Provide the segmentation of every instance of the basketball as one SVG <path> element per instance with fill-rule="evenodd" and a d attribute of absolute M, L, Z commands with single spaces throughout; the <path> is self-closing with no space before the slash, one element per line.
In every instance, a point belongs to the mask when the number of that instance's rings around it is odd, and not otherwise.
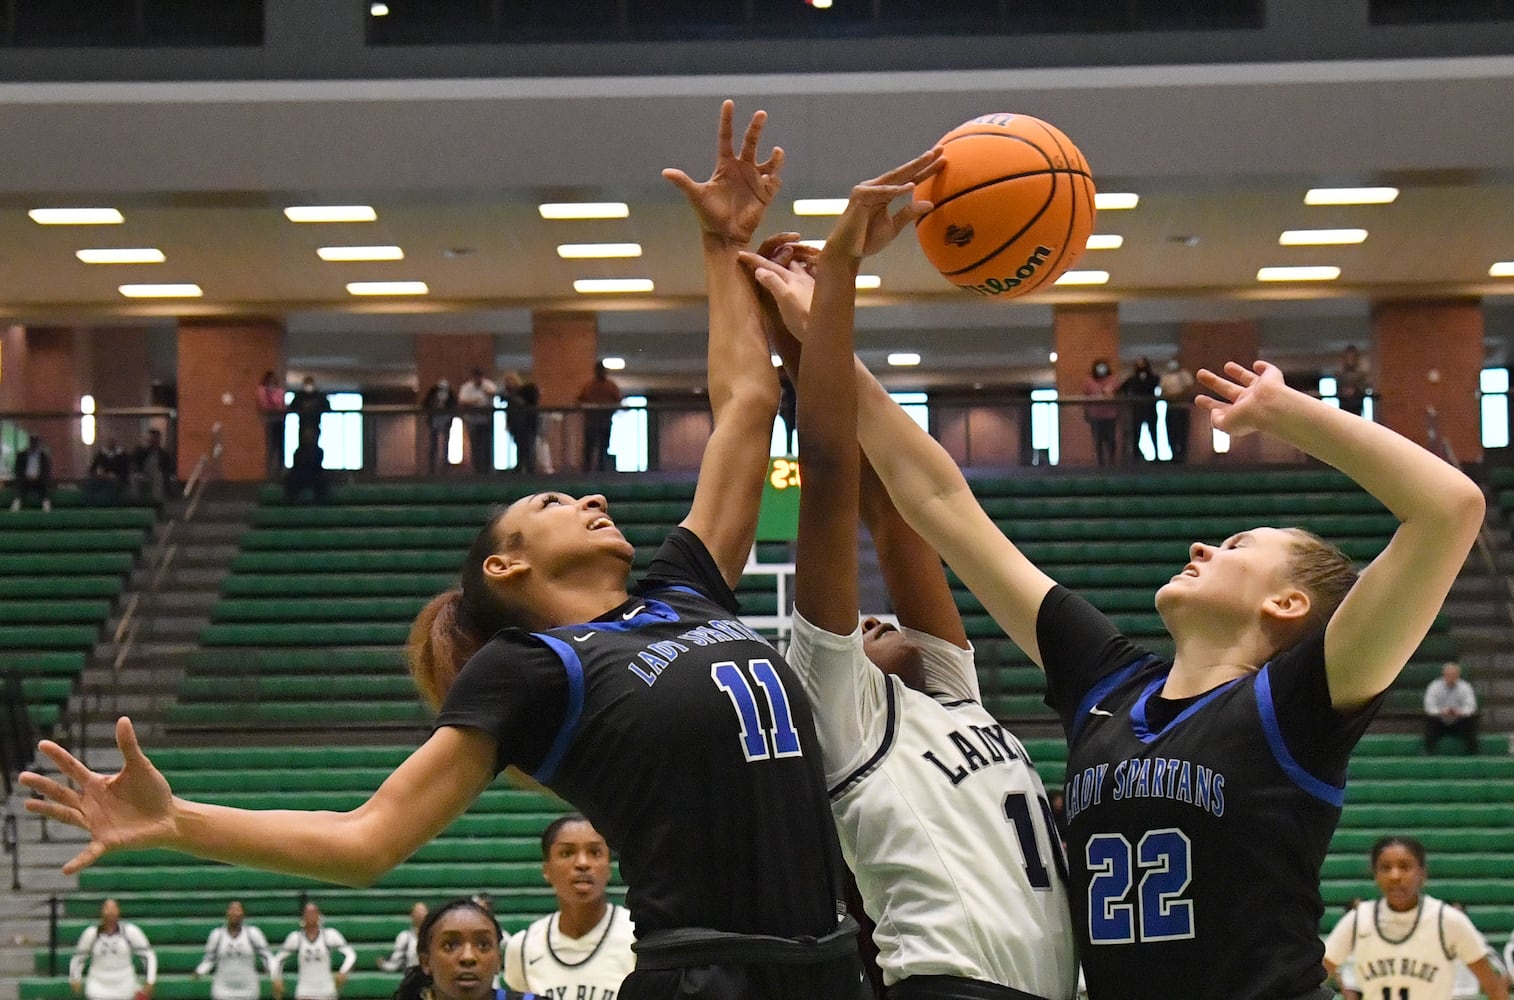
<path fill-rule="evenodd" d="M 934 208 L 917 222 L 917 237 L 927 259 L 952 283 L 986 297 L 1009 299 L 1051 286 L 1080 256 L 1093 229 L 1095 188 L 1089 165 L 1075 145 L 1056 127 L 1031 116 L 1005 113 L 977 117 L 946 133 L 939 142 L 944 151 L 945 168 L 917 188 L 916 197 L 933 202 Z"/>

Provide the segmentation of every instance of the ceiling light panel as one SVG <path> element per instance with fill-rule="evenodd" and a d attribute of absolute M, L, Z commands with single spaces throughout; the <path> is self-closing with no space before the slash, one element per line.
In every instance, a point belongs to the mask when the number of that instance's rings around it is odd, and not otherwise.
<path fill-rule="evenodd" d="M 617 279 L 576 279 L 573 284 L 575 291 L 581 294 L 636 293 L 648 293 L 654 290 L 653 280 L 646 278 L 619 278 Z"/>
<path fill-rule="evenodd" d="M 887 363 L 892 366 L 906 367 L 919 365 L 921 361 L 921 357 L 918 353 L 912 352 L 895 352 L 887 355 Z"/>
<path fill-rule="evenodd" d="M 392 296 L 425 295 L 429 294 L 429 287 L 424 281 L 402 280 L 400 281 L 371 281 L 351 282 L 346 284 L 346 290 L 353 296 Z"/>
<path fill-rule="evenodd" d="M 1338 279 L 1341 272 L 1339 267 L 1333 266 L 1276 266 L 1260 268 L 1257 273 L 1256 280 L 1263 282 L 1311 281 L 1328 281 Z"/>
<path fill-rule="evenodd" d="M 1317 230 L 1285 230 L 1280 236 L 1278 244 L 1286 246 L 1354 245 L 1364 243 L 1369 233 L 1364 229 L 1319 229 Z"/>
<path fill-rule="evenodd" d="M 134 264 L 163 263 L 166 258 L 162 251 L 156 248 L 91 248 L 76 251 L 76 256 L 80 261 L 90 264 Z"/>
<path fill-rule="evenodd" d="M 558 257 L 565 259 L 611 259 L 638 258 L 642 256 L 642 248 L 640 243 L 610 243 L 562 244 L 557 246 Z"/>
<path fill-rule="evenodd" d="M 1060 286 L 1079 286 L 1102 285 L 1109 281 L 1110 275 L 1108 271 L 1102 270 L 1071 270 L 1066 272 L 1056 280 L 1055 285 Z"/>
<path fill-rule="evenodd" d="M 1093 234 L 1088 237 L 1086 244 L 1086 250 L 1111 250 L 1120 249 L 1123 244 L 1123 236 L 1112 234 Z"/>
<path fill-rule="evenodd" d="M 858 290 L 875 290 L 881 287 L 881 277 L 878 275 L 866 274 L 858 274 L 855 279 L 855 288 Z"/>
<path fill-rule="evenodd" d="M 1101 192 L 1095 194 L 1095 208 L 1100 211 L 1121 210 L 1133 210 L 1139 205 L 1139 195 L 1135 193 L 1123 192 Z"/>
<path fill-rule="evenodd" d="M 105 225 L 122 224 L 125 218 L 119 210 L 112 208 L 46 208 L 29 210 L 28 216 L 39 225 Z"/>
<path fill-rule="evenodd" d="M 402 247 L 390 245 L 380 246 L 331 246 L 318 248 L 317 253 L 321 260 L 331 262 L 353 262 L 392 261 L 405 259 Z"/>
<path fill-rule="evenodd" d="M 538 210 L 541 217 L 547 220 L 618 219 L 627 218 L 629 214 L 628 204 L 621 202 L 601 202 L 599 203 L 548 203 L 539 205 Z"/>
<path fill-rule="evenodd" d="M 297 223 L 347 223 L 374 222 L 377 218 L 376 211 L 369 205 L 308 205 L 286 207 L 283 212 L 289 221 Z"/>
<path fill-rule="evenodd" d="M 1497 262 L 1490 267 L 1489 274 L 1492 277 L 1514 277 L 1514 260 L 1508 261 Z"/>
<path fill-rule="evenodd" d="M 199 285 L 191 283 L 165 283 L 163 284 L 124 284 L 119 287 L 119 293 L 128 298 L 198 298 L 204 294 Z"/>
<path fill-rule="evenodd" d="M 795 215 L 804 216 L 838 216 L 843 213 L 848 203 L 848 198 L 835 198 L 833 199 L 796 199 L 793 204 L 793 211 Z"/>
<path fill-rule="evenodd" d="M 1399 189 L 1391 187 L 1361 187 L 1359 188 L 1317 188 L 1308 190 L 1305 197 L 1305 204 L 1315 206 L 1365 205 L 1393 203 L 1399 195 Z"/>

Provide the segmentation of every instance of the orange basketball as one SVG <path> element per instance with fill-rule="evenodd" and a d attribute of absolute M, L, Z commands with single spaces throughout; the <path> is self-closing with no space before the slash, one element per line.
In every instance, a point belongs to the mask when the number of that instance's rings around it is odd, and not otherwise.
<path fill-rule="evenodd" d="M 917 197 L 933 202 L 934 208 L 917 223 L 917 237 L 927 259 L 952 283 L 986 297 L 1008 299 L 1048 287 L 1079 258 L 1093 229 L 1095 187 L 1089 166 L 1080 151 L 1060 130 L 1032 116 L 1005 113 L 978 117 L 948 132 L 939 142 L 944 150 L 945 168 L 917 188 Z"/>

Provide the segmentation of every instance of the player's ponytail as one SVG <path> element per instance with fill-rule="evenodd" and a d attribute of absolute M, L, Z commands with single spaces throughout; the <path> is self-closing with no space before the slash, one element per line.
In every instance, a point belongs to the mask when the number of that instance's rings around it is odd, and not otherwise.
<path fill-rule="evenodd" d="M 460 587 L 448 590 L 429 601 L 412 623 L 407 643 L 407 660 L 414 683 L 423 699 L 434 709 L 440 708 L 463 666 L 496 632 L 513 624 L 513 617 L 485 578 L 482 563 L 498 549 L 494 528 L 505 511 L 501 510 L 491 516 L 471 545 L 462 570 Z M 519 547 L 523 540 L 516 534 L 505 540 L 507 550 Z"/>
<path fill-rule="evenodd" d="M 392 1000 L 422 1000 L 426 990 L 432 985 L 432 977 L 424 971 L 419 964 L 406 969 L 402 978 L 392 994 Z"/>

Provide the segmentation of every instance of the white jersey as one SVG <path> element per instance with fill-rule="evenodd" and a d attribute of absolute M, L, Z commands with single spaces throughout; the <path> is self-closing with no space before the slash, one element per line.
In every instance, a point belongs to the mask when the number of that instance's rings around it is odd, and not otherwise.
<path fill-rule="evenodd" d="M 141 987 L 132 959 L 140 958 L 144 963 L 146 983 L 154 984 L 157 977 L 157 958 L 146 936 L 136 924 L 121 920 L 113 933 L 104 933 L 98 925 L 87 928 L 80 936 L 70 966 L 70 980 L 82 980 L 87 1000 L 130 1000 Z"/>
<path fill-rule="evenodd" d="M 274 974 L 273 956 L 266 938 L 258 928 L 244 923 L 234 935 L 224 924 L 212 930 L 207 939 L 203 958 L 194 971 L 198 977 L 214 972 L 211 987 L 211 1000 L 258 1000 L 260 990 L 258 965 L 262 963 L 271 978 Z"/>
<path fill-rule="evenodd" d="M 417 945 L 418 939 L 414 929 L 407 927 L 396 936 L 390 957 L 378 959 L 381 970 L 388 972 L 403 972 L 409 968 L 419 964 Z"/>
<path fill-rule="evenodd" d="M 1358 989 L 1367 1000 L 1452 1000 L 1456 960 L 1471 964 L 1487 957 L 1487 945 L 1466 915 L 1435 898 L 1422 894 L 1417 909 L 1398 914 L 1380 900 L 1361 903 L 1339 921 L 1325 942 L 1325 958 L 1340 966 L 1349 959 Z"/>
<path fill-rule="evenodd" d="M 298 955 L 298 973 L 294 995 L 297 1000 L 337 1000 L 338 993 L 331 967 L 331 955 L 333 951 L 340 952 L 344 958 L 339 971 L 344 974 L 350 971 L 356 960 L 356 953 L 337 930 L 322 926 L 314 941 L 307 937 L 303 929 L 292 932 L 287 936 L 275 959 L 276 976 L 281 976 L 283 963 L 289 955 Z"/>
<path fill-rule="evenodd" d="M 844 637 L 826 633 L 795 614 L 793 643 L 786 658 L 810 697 L 843 853 L 856 877 L 865 908 L 877 925 L 874 937 L 886 985 L 912 976 L 948 975 L 1001 985 L 1050 1000 L 1066 1000 L 1075 994 L 1077 969 L 1061 845 L 1041 781 L 1021 744 L 981 706 L 972 653 L 929 635 L 906 629 L 906 635 L 923 650 L 927 695 L 874 668 L 863 652 L 860 631 Z"/>
<path fill-rule="evenodd" d="M 631 949 L 634 941 L 634 926 L 626 909 L 610 903 L 605 916 L 581 938 L 570 938 L 561 932 L 558 912 L 539 919 L 510 938 L 506 947 L 503 977 L 506 986 L 515 991 L 534 993 L 546 1000 L 614 1000 L 624 979 L 635 968 L 635 957 Z"/>

